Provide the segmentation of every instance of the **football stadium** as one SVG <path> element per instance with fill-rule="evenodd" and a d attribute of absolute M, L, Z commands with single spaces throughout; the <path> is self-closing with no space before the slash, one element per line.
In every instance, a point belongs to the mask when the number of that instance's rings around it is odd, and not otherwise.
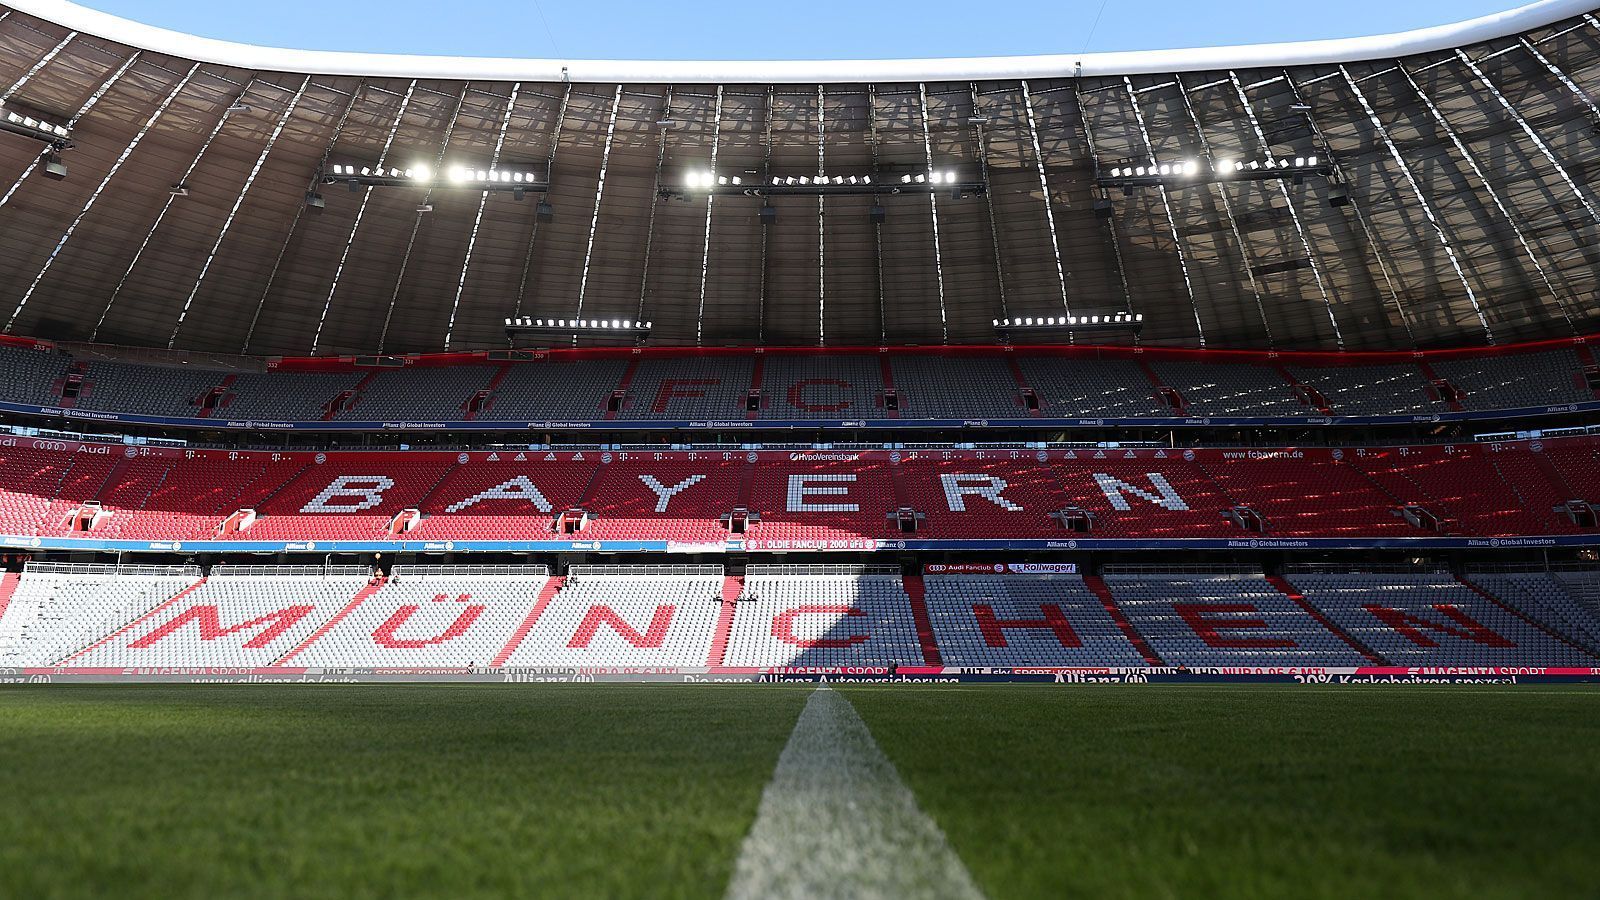
<path fill-rule="evenodd" d="M 1549 0 L 1422 30 L 1304 42 L 1044 56 L 808 62 L 505 59 L 274 49 L 157 28 L 60 0 L 2 0 L 0 36 L 0 897 L 1107 897 L 1593 896 L 1600 789 L 1600 18 L 1596 0 Z"/>

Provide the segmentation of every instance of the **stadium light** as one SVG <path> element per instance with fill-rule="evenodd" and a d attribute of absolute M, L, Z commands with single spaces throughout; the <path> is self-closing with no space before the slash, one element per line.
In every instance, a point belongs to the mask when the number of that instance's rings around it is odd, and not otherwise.
<path fill-rule="evenodd" d="M 521 316 L 504 319 L 507 338 L 514 340 L 519 337 L 543 337 L 567 340 L 574 338 L 615 342 L 619 340 L 641 343 L 649 336 L 653 322 L 641 320 L 604 319 L 549 319 Z"/>
<path fill-rule="evenodd" d="M 443 171 L 442 183 L 438 173 L 428 164 L 420 162 L 407 166 L 372 166 L 344 163 L 333 164 L 320 177 L 323 184 L 347 183 L 353 191 L 362 187 L 395 187 L 458 188 L 471 190 L 512 192 L 520 199 L 528 192 L 542 193 L 549 191 L 542 175 L 531 171 L 496 167 L 480 168 L 458 164 L 449 165 Z"/>
<path fill-rule="evenodd" d="M 750 196 L 804 195 L 808 196 L 859 195 L 948 192 L 956 198 L 986 193 L 986 185 L 981 181 L 964 181 L 958 172 L 951 169 L 910 172 L 885 177 L 880 173 L 821 173 L 756 175 L 750 171 L 737 175 L 725 175 L 702 169 L 685 170 L 679 178 L 667 180 L 659 192 L 659 197 L 685 199 L 713 194 L 734 194 Z"/>
<path fill-rule="evenodd" d="M 1110 314 L 1073 315 L 1036 317 L 1011 317 L 992 320 L 992 325 L 1003 341 L 1008 341 L 1020 335 L 1035 336 L 1061 335 L 1084 332 L 1115 332 L 1137 334 L 1142 331 L 1144 318 L 1142 314 L 1121 311 Z"/>
<path fill-rule="evenodd" d="M 4 100 L 0 100 L 0 130 L 28 138 L 45 142 L 57 150 L 69 148 L 70 130 L 67 125 L 50 122 L 31 113 L 7 106 Z"/>
<path fill-rule="evenodd" d="M 1300 154 L 1292 157 L 1249 159 L 1218 158 L 1207 164 L 1197 160 L 1183 160 L 1172 162 L 1140 163 L 1129 160 L 1123 160 L 1096 174 L 1099 187 L 1128 189 L 1143 186 L 1170 186 L 1228 181 L 1299 180 L 1311 175 L 1330 176 L 1334 170 L 1326 158 L 1313 154 Z"/>

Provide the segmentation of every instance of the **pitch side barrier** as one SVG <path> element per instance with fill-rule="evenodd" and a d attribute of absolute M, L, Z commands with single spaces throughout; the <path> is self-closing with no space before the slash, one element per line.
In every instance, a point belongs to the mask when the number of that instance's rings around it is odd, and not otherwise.
<path fill-rule="evenodd" d="M 1295 685 L 1451 685 L 1600 684 L 1600 668 L 1513 666 L 1457 667 L 1026 667 L 998 668 L 912 667 L 862 667 L 834 668 L 628 668 L 546 667 L 524 668 L 127 668 L 0 668 L 0 684 L 161 683 L 201 684 L 476 683 L 619 683 L 724 684 L 845 683 L 939 685 L 1010 683 L 1077 685 L 1118 684 L 1272 684 Z"/>
<path fill-rule="evenodd" d="M 720 432 L 739 430 L 945 430 L 969 428 L 1029 429 L 1107 427 L 1202 428 L 1407 425 L 1528 418 L 1573 413 L 1600 412 L 1600 401 L 1489 411 L 1454 411 L 1424 414 L 1361 416 L 1071 418 L 897 419 L 612 420 L 474 421 L 293 421 L 211 418 L 177 418 L 0 402 L 1 413 L 102 423 L 174 428 L 260 432 L 360 432 L 397 433 L 458 432 L 493 433 L 515 432 L 648 431 L 678 430 Z"/>

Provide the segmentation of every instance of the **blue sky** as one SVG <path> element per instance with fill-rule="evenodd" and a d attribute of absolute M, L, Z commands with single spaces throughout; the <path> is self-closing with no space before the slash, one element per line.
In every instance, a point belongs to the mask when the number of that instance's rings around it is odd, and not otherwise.
<path fill-rule="evenodd" d="M 1517 0 L 1346 0 L 1335 3 L 1290 3 L 1261 0 L 1000 0 L 994 3 L 960 3 L 931 0 L 916 3 L 852 0 L 762 3 L 703 0 L 692 3 L 643 0 L 427 0 L 386 0 L 380 3 L 329 3 L 324 0 L 273 0 L 263 3 L 228 0 L 78 0 L 81 4 L 146 23 L 215 38 L 293 48 L 480 56 L 655 59 L 778 59 L 1001 55 L 1147 49 L 1360 36 L 1455 22 L 1518 5 Z"/>

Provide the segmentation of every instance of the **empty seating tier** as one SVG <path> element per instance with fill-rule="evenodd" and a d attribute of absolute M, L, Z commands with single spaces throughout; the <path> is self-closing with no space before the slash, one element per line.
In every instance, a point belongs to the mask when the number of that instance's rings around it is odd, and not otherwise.
<path fill-rule="evenodd" d="M 744 350 L 704 355 L 686 348 L 610 351 L 545 351 L 526 361 L 413 357 L 383 366 L 324 359 L 244 363 L 254 370 L 208 368 L 205 359 L 192 366 L 77 359 L 50 347 L 0 346 L 0 401 L 43 407 L 73 407 L 100 413 L 197 419 L 245 428 L 252 422 L 527 422 L 948 419 L 1287 418 L 1475 413 L 1597 401 L 1592 375 L 1576 348 L 1533 345 L 1482 355 L 1344 357 L 1338 354 L 1219 354 L 1151 348 L 1135 356 L 1125 348 L 1020 349 L 1013 353 L 984 348 L 937 351 L 898 348 L 878 354 L 849 351 Z"/>
<path fill-rule="evenodd" d="M 1600 623 L 1592 596 L 1600 578 L 1594 571 L 1493 574 L 1291 574 L 1293 587 L 1254 574 L 1110 573 L 1103 583 L 1068 573 L 991 572 L 984 565 L 928 574 L 913 592 L 898 570 L 855 566 L 752 566 L 741 584 L 714 566 L 574 566 L 560 579 L 535 566 L 398 566 L 387 579 L 354 567 L 275 566 L 194 568 L 28 563 L 0 617 L 0 666 L 134 669 L 360 668 L 401 670 L 512 667 L 642 670 L 725 668 L 744 671 L 910 667 L 1050 668 L 1245 667 L 1277 670 L 1408 666 L 1593 666 Z"/>

